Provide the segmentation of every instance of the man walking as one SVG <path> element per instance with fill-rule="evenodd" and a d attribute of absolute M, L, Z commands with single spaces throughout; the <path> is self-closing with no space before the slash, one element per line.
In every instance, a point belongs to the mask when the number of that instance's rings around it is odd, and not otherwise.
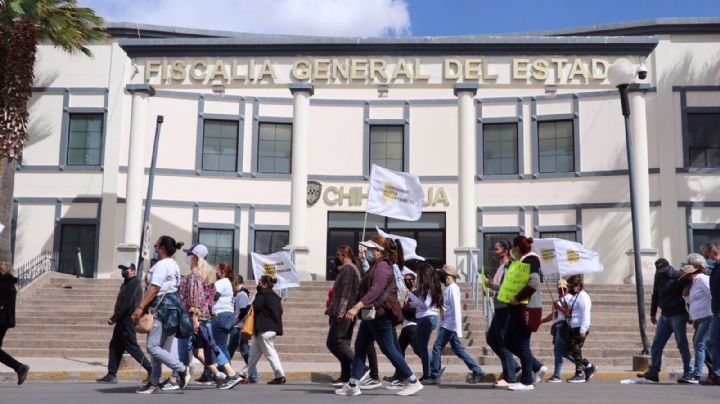
<path fill-rule="evenodd" d="M 651 349 L 651 363 L 647 372 L 637 376 L 655 382 L 659 382 L 659 373 L 661 369 L 663 349 L 673 333 L 683 362 L 683 376 L 678 379 L 678 383 L 693 383 L 694 379 L 692 375 L 691 362 L 691 356 L 687 339 L 686 328 L 689 319 L 689 315 L 682 295 L 684 288 L 691 284 L 685 279 L 680 279 L 680 273 L 672 268 L 667 260 L 662 258 L 655 261 L 656 270 L 651 305 L 651 322 L 657 326 Z M 656 317 L 658 306 L 661 310 L 661 315 L 659 321 Z"/>
<path fill-rule="evenodd" d="M 135 325 L 131 318 L 132 314 L 138 306 L 143 296 L 141 282 L 136 276 L 136 268 L 134 263 L 127 261 L 117 267 L 122 270 L 123 283 L 118 294 L 113 315 L 108 321 L 108 325 L 114 325 L 113 335 L 109 345 L 108 373 L 95 381 L 99 383 L 117 383 L 117 371 L 124 352 L 128 352 L 149 374 L 151 370 L 151 364 L 142 351 L 137 342 Z"/>

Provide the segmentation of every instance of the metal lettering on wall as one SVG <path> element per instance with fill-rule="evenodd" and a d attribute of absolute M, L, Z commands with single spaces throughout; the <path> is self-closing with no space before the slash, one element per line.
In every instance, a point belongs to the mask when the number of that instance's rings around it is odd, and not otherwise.
<path fill-rule="evenodd" d="M 325 189 L 322 198 L 324 203 L 329 206 L 342 206 L 355 207 L 362 206 L 363 201 L 367 199 L 367 193 L 363 191 L 363 186 L 330 186 Z M 444 187 L 427 187 L 424 203 L 424 207 L 433 207 L 440 205 L 446 207 L 450 205 L 450 200 Z"/>
<path fill-rule="evenodd" d="M 362 82 L 372 84 L 460 81 L 497 84 L 500 77 L 508 78 L 512 83 L 526 83 L 531 84 L 544 83 L 549 80 L 553 84 L 573 83 L 578 84 L 596 84 L 607 79 L 608 68 L 613 61 L 594 57 L 562 58 L 558 57 L 534 58 L 490 58 L 478 57 L 456 58 L 437 58 L 424 61 L 420 58 L 303 58 L 292 60 L 256 59 L 252 58 L 148 59 L 144 60 L 144 79 L 147 84 L 184 84 L 188 85 L 207 84 L 233 84 L 237 85 L 289 83 L 293 82 L 352 83 Z"/>

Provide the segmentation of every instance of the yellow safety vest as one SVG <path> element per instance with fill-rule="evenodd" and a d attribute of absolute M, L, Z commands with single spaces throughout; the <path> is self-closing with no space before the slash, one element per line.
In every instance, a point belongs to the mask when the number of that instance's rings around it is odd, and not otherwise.
<path fill-rule="evenodd" d="M 505 303 L 509 303 L 518 293 L 528 285 L 530 274 L 530 264 L 527 264 L 520 261 L 513 261 L 504 276 L 498 295 L 498 300 Z M 530 298 L 526 298 L 518 303 L 522 304 L 528 304 Z"/>

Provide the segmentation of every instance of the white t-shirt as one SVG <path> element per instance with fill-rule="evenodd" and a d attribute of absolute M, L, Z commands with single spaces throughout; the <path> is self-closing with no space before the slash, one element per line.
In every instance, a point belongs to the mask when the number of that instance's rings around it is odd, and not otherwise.
<path fill-rule="evenodd" d="M 711 295 L 709 283 L 709 275 L 701 274 L 696 276 L 689 291 L 689 296 L 685 297 L 685 299 L 689 306 L 690 316 L 691 321 L 712 316 L 711 303 Z"/>
<path fill-rule="evenodd" d="M 180 280 L 180 270 L 176 261 L 171 258 L 166 258 L 159 261 L 149 270 L 148 275 L 149 284 L 154 285 L 159 287 L 158 295 L 162 295 L 168 293 L 176 292 L 178 288 Z"/>
<path fill-rule="evenodd" d="M 216 281 L 215 284 L 216 293 L 219 293 L 220 295 L 219 299 L 214 302 L 213 309 L 213 313 L 217 315 L 217 314 L 225 312 L 234 312 L 233 297 L 233 289 L 230 280 L 226 278 L 223 278 Z"/>
<path fill-rule="evenodd" d="M 458 285 L 454 283 L 452 283 L 446 287 L 444 293 L 444 316 L 441 322 L 440 326 L 450 331 L 456 332 L 458 337 L 463 338 L 462 327 L 461 300 L 461 292 Z"/>

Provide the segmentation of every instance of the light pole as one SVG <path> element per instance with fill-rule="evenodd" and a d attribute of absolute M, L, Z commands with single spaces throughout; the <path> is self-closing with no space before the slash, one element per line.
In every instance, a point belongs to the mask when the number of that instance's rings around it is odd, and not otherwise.
<path fill-rule="evenodd" d="M 633 151 L 632 131 L 630 121 L 630 108 L 628 94 L 628 86 L 634 82 L 639 74 L 643 80 L 647 73 L 643 65 L 639 68 L 625 60 L 621 59 L 609 67 L 608 76 L 609 81 L 618 88 L 620 96 L 622 112 L 624 118 L 628 167 L 630 187 L 630 197 L 632 232 L 634 266 L 639 327 L 642 344 L 642 350 L 641 355 L 648 355 L 648 348 L 649 344 L 646 332 L 645 305 L 641 257 L 638 220 L 639 216 L 635 192 L 637 185 L 635 163 L 632 157 Z"/>

